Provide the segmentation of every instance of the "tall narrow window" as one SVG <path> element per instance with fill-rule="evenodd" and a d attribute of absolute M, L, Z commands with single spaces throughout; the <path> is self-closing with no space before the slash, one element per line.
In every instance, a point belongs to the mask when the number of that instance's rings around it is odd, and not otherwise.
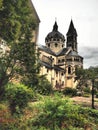
<path fill-rule="evenodd" d="M 71 74 L 71 67 L 69 65 L 68 70 L 68 74 Z"/>
<path fill-rule="evenodd" d="M 59 44 L 55 43 L 55 47 L 59 46 L 57 45 Z"/>
<path fill-rule="evenodd" d="M 48 43 L 48 47 L 50 47 L 50 43 Z"/>

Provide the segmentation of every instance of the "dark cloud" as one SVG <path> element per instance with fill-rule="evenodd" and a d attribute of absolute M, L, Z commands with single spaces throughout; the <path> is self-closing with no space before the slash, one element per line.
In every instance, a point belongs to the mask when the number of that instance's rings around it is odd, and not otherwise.
<path fill-rule="evenodd" d="M 80 47 L 79 52 L 79 53 L 84 59 L 84 68 L 87 68 L 91 66 L 98 66 L 98 47 Z"/>

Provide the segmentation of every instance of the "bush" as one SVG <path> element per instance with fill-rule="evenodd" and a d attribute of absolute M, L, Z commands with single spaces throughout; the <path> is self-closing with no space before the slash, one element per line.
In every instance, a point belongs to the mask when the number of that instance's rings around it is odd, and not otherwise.
<path fill-rule="evenodd" d="M 98 93 L 96 93 L 96 98 L 98 98 Z"/>
<path fill-rule="evenodd" d="M 40 94 L 44 95 L 48 95 L 52 93 L 53 92 L 52 87 L 52 86 L 48 80 L 44 77 L 41 77 L 39 81 L 38 86 L 35 87 L 36 91 Z"/>
<path fill-rule="evenodd" d="M 66 97 L 67 95 L 70 96 L 76 96 L 77 94 L 77 90 L 75 88 L 71 88 L 67 87 L 63 90 L 63 93 Z"/>
<path fill-rule="evenodd" d="M 30 100 L 33 100 L 34 96 L 33 90 L 29 88 L 28 87 L 21 84 L 13 85 L 15 84 L 9 84 L 6 89 L 6 95 L 7 99 L 9 102 L 9 106 L 12 114 L 15 113 L 21 113 L 22 111 L 27 105 Z"/>
<path fill-rule="evenodd" d="M 74 105 L 68 100 L 64 100 L 64 99 L 62 100 L 58 98 L 60 97 L 52 99 L 49 98 L 45 99 L 43 104 L 41 106 L 41 104 L 37 107 L 41 110 L 40 111 L 37 115 L 35 119 L 34 117 L 32 120 L 32 127 L 36 127 L 36 129 L 41 129 L 39 128 L 44 127 L 44 130 L 60 130 L 62 129 L 66 130 L 64 129 L 68 130 L 72 130 L 67 128 L 71 128 L 69 127 L 73 128 L 83 128 L 85 125 L 87 121 L 86 118 L 86 116 L 82 115 L 80 111 L 79 112 L 80 108 L 78 105 Z M 76 129 L 78 130 L 80 129 Z M 71 127 L 72 126 L 74 127 Z"/>
<path fill-rule="evenodd" d="M 82 90 L 87 93 L 91 93 L 91 91 L 89 87 L 86 87 Z"/>

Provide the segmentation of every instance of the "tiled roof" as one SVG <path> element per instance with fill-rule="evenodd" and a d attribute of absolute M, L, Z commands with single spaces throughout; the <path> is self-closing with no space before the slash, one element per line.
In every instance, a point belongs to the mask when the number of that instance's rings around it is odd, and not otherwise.
<path fill-rule="evenodd" d="M 66 54 L 66 53 L 68 50 L 68 48 L 63 48 L 60 52 L 56 53 L 55 53 L 49 48 L 45 46 L 41 45 L 38 47 L 40 51 L 41 50 L 42 50 L 54 56 L 61 56 L 65 54 Z"/>
<path fill-rule="evenodd" d="M 69 56 L 75 56 L 83 58 L 75 51 L 70 51 L 68 55 Z"/>
<path fill-rule="evenodd" d="M 63 71 L 65 70 L 57 65 L 52 66 L 46 62 L 40 61 L 41 64 L 50 69 L 53 69 L 59 71 Z"/>
<path fill-rule="evenodd" d="M 50 69 L 52 69 L 52 66 L 46 62 L 40 61 L 40 63 Z"/>
<path fill-rule="evenodd" d="M 57 65 L 54 65 L 54 69 L 59 71 L 63 71 L 65 70 Z"/>
<path fill-rule="evenodd" d="M 38 46 L 39 50 L 42 50 L 52 55 L 56 56 L 56 55 L 51 49 L 46 47 L 47 46 L 40 45 Z"/>
<path fill-rule="evenodd" d="M 61 56 L 65 55 L 68 50 L 68 48 L 63 48 L 63 49 L 55 55 L 60 56 Z"/>

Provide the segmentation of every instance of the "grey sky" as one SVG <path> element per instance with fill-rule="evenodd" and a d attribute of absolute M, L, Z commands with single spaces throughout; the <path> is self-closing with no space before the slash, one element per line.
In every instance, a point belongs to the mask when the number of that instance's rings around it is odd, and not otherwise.
<path fill-rule="evenodd" d="M 39 36 L 39 43 L 44 45 L 45 43 L 44 41 L 47 34 L 51 31 L 52 31 L 53 26 L 56 17 L 57 21 L 59 28 L 58 28 L 61 33 L 66 37 L 66 33 L 67 33 L 71 18 L 73 19 L 74 25 L 77 31 L 78 35 L 78 43 L 79 53 L 82 55 L 80 56 L 84 56 L 84 67 L 94 66 L 98 65 L 98 0 L 32 0 L 35 7 L 39 16 L 41 21 L 40 25 Z M 95 52 L 97 53 L 94 53 Z"/>

